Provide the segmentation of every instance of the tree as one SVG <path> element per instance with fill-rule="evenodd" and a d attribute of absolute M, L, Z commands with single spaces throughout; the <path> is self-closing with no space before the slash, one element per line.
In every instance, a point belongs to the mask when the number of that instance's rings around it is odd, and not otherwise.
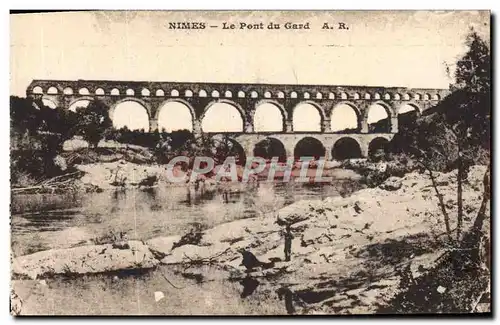
<path fill-rule="evenodd" d="M 489 49 L 487 45 L 473 29 L 466 38 L 467 50 L 463 57 L 456 63 L 455 82 L 450 86 L 451 94 L 421 118 L 403 134 L 397 136 L 399 145 L 407 146 L 409 152 L 430 175 L 437 196 L 438 196 L 448 235 L 451 241 L 450 217 L 434 180 L 433 171 L 438 170 L 450 171 L 457 169 L 457 212 L 456 219 L 457 223 L 455 243 L 459 244 L 462 239 L 463 209 L 463 182 L 466 181 L 469 167 L 476 163 L 488 163 L 490 154 L 490 124 L 491 120 L 490 81 L 490 66 Z"/>
<path fill-rule="evenodd" d="M 488 44 L 481 38 L 473 28 L 471 28 L 465 42 L 468 50 L 462 58 L 457 62 L 455 72 L 455 84 L 450 85 L 451 91 L 459 90 L 463 90 L 474 93 L 489 93 L 491 84 L 490 69 L 490 52 Z"/>
<path fill-rule="evenodd" d="M 84 139 L 88 142 L 90 147 L 96 148 L 99 142 L 113 125 L 108 113 L 109 109 L 105 104 L 100 101 L 96 100 L 90 103 L 86 108 L 82 107 L 75 110 L 78 118 L 77 130 L 77 134 L 82 135 Z"/>

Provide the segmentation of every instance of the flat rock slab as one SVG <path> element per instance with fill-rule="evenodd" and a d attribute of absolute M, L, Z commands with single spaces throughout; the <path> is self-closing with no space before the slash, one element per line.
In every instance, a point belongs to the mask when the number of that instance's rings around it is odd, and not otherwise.
<path fill-rule="evenodd" d="M 146 245 L 139 241 L 130 241 L 117 244 L 84 246 L 66 249 L 58 249 L 43 251 L 32 254 L 14 258 L 12 262 L 13 267 L 12 271 L 14 275 L 22 275 L 34 279 L 59 274 L 77 274 L 98 273 L 121 270 L 132 269 L 145 269 L 155 267 L 159 262 L 154 257 Z"/>

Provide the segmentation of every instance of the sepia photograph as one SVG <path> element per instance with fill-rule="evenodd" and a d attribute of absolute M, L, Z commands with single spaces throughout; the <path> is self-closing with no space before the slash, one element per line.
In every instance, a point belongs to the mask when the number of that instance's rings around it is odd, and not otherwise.
<path fill-rule="evenodd" d="M 492 317 L 491 271 L 491 12 L 486 10 L 280 11 L 97 10 L 93 11 L 10 12 L 10 158 L 10 314 L 14 316 L 301 316 L 466 315 Z"/>

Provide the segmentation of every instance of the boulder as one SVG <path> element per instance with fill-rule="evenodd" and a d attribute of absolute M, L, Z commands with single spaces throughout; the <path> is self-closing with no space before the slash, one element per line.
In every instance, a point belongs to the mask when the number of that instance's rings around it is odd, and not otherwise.
<path fill-rule="evenodd" d="M 290 225 L 306 220 L 308 220 L 311 216 L 310 212 L 314 209 L 308 201 L 302 200 L 304 201 L 299 201 L 285 207 L 279 210 L 279 215 L 277 221 L 278 225 L 286 225 L 286 224 Z"/>
<path fill-rule="evenodd" d="M 155 258 L 146 245 L 139 241 L 129 241 L 118 245 L 114 244 L 100 245 L 84 246 L 65 249 L 54 249 L 14 258 L 12 265 L 12 270 L 14 275 L 20 275 L 35 279 L 58 274 L 75 274 L 98 273 L 120 270 L 131 269 L 145 269 L 155 267 L 159 262 Z"/>
<path fill-rule="evenodd" d="M 171 252 L 173 245 L 181 239 L 181 236 L 177 236 L 160 237 L 154 238 L 146 241 L 145 243 L 149 248 L 150 250 L 155 256 L 163 258 L 165 256 L 171 253 Z"/>
<path fill-rule="evenodd" d="M 401 178 L 393 176 L 391 177 L 390 177 L 383 183 L 379 186 L 382 189 L 389 191 L 395 191 L 400 189 L 402 185 L 402 181 Z"/>
<path fill-rule="evenodd" d="M 215 257 L 222 257 L 223 253 L 231 247 L 228 243 L 218 243 L 218 244 L 206 246 L 184 245 L 173 250 L 172 250 L 171 254 L 162 259 L 161 262 L 164 264 L 178 264 L 186 262 L 191 262 L 195 261 L 206 260 Z"/>

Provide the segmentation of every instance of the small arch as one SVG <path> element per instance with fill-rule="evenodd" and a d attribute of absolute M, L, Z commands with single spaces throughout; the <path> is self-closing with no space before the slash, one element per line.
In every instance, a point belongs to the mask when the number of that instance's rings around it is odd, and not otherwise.
<path fill-rule="evenodd" d="M 258 98 L 258 93 L 256 91 L 252 91 L 251 94 L 251 98 Z"/>
<path fill-rule="evenodd" d="M 324 146 L 321 141 L 313 137 L 304 137 L 297 143 L 294 149 L 294 156 L 296 159 L 302 157 L 313 157 L 318 160 L 320 157 L 325 157 L 326 150 Z"/>
<path fill-rule="evenodd" d="M 420 100 L 421 99 L 421 95 L 419 93 L 415 93 L 414 96 L 414 100 Z"/>
<path fill-rule="evenodd" d="M 297 92 L 293 91 L 290 93 L 290 98 L 297 98 L 298 94 L 297 96 Z"/>
<path fill-rule="evenodd" d="M 355 92 L 353 95 L 353 99 L 355 100 L 359 100 L 360 98 L 360 97 L 359 93 Z"/>
<path fill-rule="evenodd" d="M 192 91 L 188 89 L 189 90 L 185 90 L 185 97 L 193 97 L 193 93 Z"/>
<path fill-rule="evenodd" d="M 150 92 L 149 89 L 145 88 L 144 87 L 141 91 L 141 96 L 147 97 L 150 96 Z"/>
<path fill-rule="evenodd" d="M 114 88 L 110 91 L 110 95 L 113 96 L 119 96 L 120 94 L 120 93 L 119 89 L 115 88 Z"/>
<path fill-rule="evenodd" d="M 53 86 L 49 88 L 48 87 L 47 94 L 57 94 L 58 92 L 57 88 Z"/>
<path fill-rule="evenodd" d="M 303 97 L 305 99 L 310 99 L 310 95 L 309 92 L 304 92 Z"/>
<path fill-rule="evenodd" d="M 424 94 L 424 98 L 422 99 L 426 100 L 430 100 L 430 94 L 426 93 Z"/>
<path fill-rule="evenodd" d="M 359 142 L 354 139 L 350 137 L 342 137 L 335 142 L 331 152 L 333 160 L 341 160 L 357 158 L 362 158 L 362 153 L 361 148 Z"/>
<path fill-rule="evenodd" d="M 95 91 L 95 95 L 96 95 L 100 96 L 105 95 L 105 92 L 103 88 L 97 88 Z"/>
<path fill-rule="evenodd" d="M 399 93 L 395 93 L 394 96 L 394 100 L 401 100 L 401 95 Z"/>
<path fill-rule="evenodd" d="M 126 95 L 129 96 L 133 96 L 135 95 L 135 91 L 133 89 L 129 88 L 126 90 Z"/>
<path fill-rule="evenodd" d="M 385 93 L 384 98 L 386 100 L 390 100 L 391 99 L 391 95 L 389 93 Z"/>
<path fill-rule="evenodd" d="M 267 91 L 264 93 L 264 97 L 267 98 L 271 98 L 272 97 L 271 92 Z"/>
<path fill-rule="evenodd" d="M 203 89 L 201 89 L 198 94 L 199 97 L 207 97 L 207 92 Z"/>
<path fill-rule="evenodd" d="M 322 99 L 323 98 L 323 94 L 320 92 L 319 91 L 316 95 L 316 99 Z"/>
<path fill-rule="evenodd" d="M 217 90 L 213 90 L 211 94 L 211 97 L 218 98 L 220 95 L 218 91 Z"/>
<path fill-rule="evenodd" d="M 73 95 L 73 89 L 70 87 L 66 87 L 63 91 L 64 94 L 67 95 Z"/>
<path fill-rule="evenodd" d="M 79 94 L 82 95 L 88 95 L 90 94 L 88 89 L 84 87 L 85 88 L 80 88 L 79 90 Z"/>
<path fill-rule="evenodd" d="M 284 92 L 280 91 L 279 91 L 277 95 L 278 98 L 285 98 L 285 96 Z"/>
<path fill-rule="evenodd" d="M 228 90 L 226 91 L 225 92 L 224 97 L 229 98 L 233 97 L 232 96 L 232 92 Z"/>
<path fill-rule="evenodd" d="M 440 99 L 440 95 L 438 94 L 434 94 L 433 98 L 431 99 L 439 101 Z"/>
<path fill-rule="evenodd" d="M 410 100 L 410 95 L 407 93 L 406 92 L 403 96 L 403 99 L 406 100 Z"/>
<path fill-rule="evenodd" d="M 238 91 L 238 98 L 245 98 L 245 92 L 241 91 Z"/>
<path fill-rule="evenodd" d="M 171 92 L 171 97 L 179 97 L 179 91 L 176 89 L 172 89 Z"/>
<path fill-rule="evenodd" d="M 376 100 L 380 100 L 381 98 L 380 94 L 379 93 L 375 93 L 374 95 L 374 99 Z"/>
<path fill-rule="evenodd" d="M 283 142 L 275 138 L 271 137 L 268 137 L 263 140 L 259 141 L 254 147 L 253 152 L 254 157 L 260 157 L 266 159 L 271 159 L 274 157 L 278 157 L 278 161 L 282 162 L 286 161 L 287 156 L 286 155 L 286 150 Z"/>
<path fill-rule="evenodd" d="M 378 137 L 374 139 L 369 143 L 368 152 L 368 156 L 372 161 L 376 161 L 385 160 L 387 157 L 389 142 L 386 138 L 380 137 Z"/>
<path fill-rule="evenodd" d="M 340 93 L 340 98 L 343 100 L 347 100 L 348 98 L 348 97 L 347 93 L 343 92 Z"/>
<path fill-rule="evenodd" d="M 159 97 L 163 97 L 165 94 L 163 89 L 157 89 L 155 93 L 156 96 Z"/>
<path fill-rule="evenodd" d="M 32 89 L 32 93 L 37 94 L 43 94 L 43 90 L 42 87 L 38 86 L 36 86 Z"/>
<path fill-rule="evenodd" d="M 335 99 L 335 94 L 332 92 L 330 92 L 328 96 L 329 99 Z"/>
<path fill-rule="evenodd" d="M 371 99 L 371 94 L 369 93 L 365 93 L 364 98 L 368 100 Z"/>

